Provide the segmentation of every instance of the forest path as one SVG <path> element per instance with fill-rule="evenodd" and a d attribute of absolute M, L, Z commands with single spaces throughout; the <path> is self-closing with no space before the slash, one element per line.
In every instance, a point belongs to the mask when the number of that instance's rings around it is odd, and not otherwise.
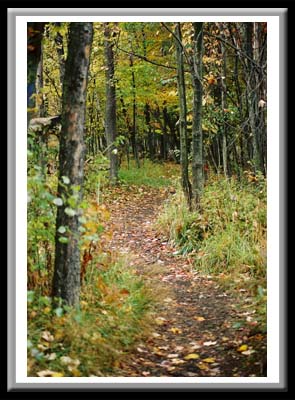
<path fill-rule="evenodd" d="M 176 249 L 170 246 L 165 237 L 157 232 L 153 226 L 158 214 L 163 209 L 163 203 L 170 193 L 167 188 L 157 188 L 133 186 L 127 188 L 121 187 L 115 189 L 110 197 L 107 205 L 111 212 L 110 224 L 114 234 L 110 245 L 112 251 L 127 254 L 131 257 L 130 266 L 146 279 L 156 282 L 157 291 L 161 292 L 153 331 L 148 339 L 138 345 L 132 353 L 122 360 L 116 372 L 116 376 L 177 377 L 216 377 L 267 376 L 264 365 L 266 340 L 265 335 L 253 331 L 253 326 L 238 326 L 241 318 L 251 317 L 247 311 L 247 302 L 237 309 L 235 297 L 222 289 L 217 280 L 209 276 L 203 276 L 193 269 L 189 256 L 176 255 Z"/>

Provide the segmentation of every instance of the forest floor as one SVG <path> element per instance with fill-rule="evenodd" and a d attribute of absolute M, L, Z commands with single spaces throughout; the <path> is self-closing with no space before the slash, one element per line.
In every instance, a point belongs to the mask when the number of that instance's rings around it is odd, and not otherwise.
<path fill-rule="evenodd" d="M 156 288 L 155 297 L 159 296 L 150 336 L 140 343 L 121 360 L 115 371 L 115 376 L 136 377 L 142 376 L 149 377 L 243 377 L 266 376 L 266 335 L 258 330 L 255 319 L 249 309 L 249 299 L 240 292 L 238 296 L 232 291 L 226 290 L 216 276 L 205 275 L 195 270 L 190 257 L 177 254 L 177 249 L 170 245 L 167 239 L 155 229 L 154 223 L 167 198 L 170 194 L 168 188 L 155 188 L 135 185 L 115 188 L 106 199 L 111 215 L 109 226 L 114 234 L 110 245 L 112 251 L 127 254 L 130 258 L 130 267 Z"/>

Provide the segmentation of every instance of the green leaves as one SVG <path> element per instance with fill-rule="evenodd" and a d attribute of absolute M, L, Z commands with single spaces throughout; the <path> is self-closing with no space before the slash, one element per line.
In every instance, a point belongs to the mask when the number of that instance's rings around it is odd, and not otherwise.
<path fill-rule="evenodd" d="M 66 227 L 62 226 L 61 225 L 58 229 L 58 232 L 62 234 L 66 232 Z"/>
<path fill-rule="evenodd" d="M 66 244 L 70 241 L 69 240 L 67 237 L 61 236 L 63 237 L 59 237 L 58 240 L 60 243 Z"/>
<path fill-rule="evenodd" d="M 63 200 L 60 198 L 55 198 L 53 201 L 53 203 L 57 206 L 62 206 L 63 204 Z"/>
<path fill-rule="evenodd" d="M 72 217 L 76 215 L 76 211 L 73 209 L 69 207 L 66 207 L 64 211 L 65 211 L 65 212 L 68 216 Z"/>

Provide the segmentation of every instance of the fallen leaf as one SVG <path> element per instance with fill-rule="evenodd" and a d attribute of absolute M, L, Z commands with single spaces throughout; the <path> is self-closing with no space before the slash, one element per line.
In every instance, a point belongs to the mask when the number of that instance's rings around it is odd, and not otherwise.
<path fill-rule="evenodd" d="M 247 356 L 252 354 L 255 353 L 255 350 L 245 350 L 247 351 L 242 351 L 241 354 L 246 355 L 247 355 Z"/>
<path fill-rule="evenodd" d="M 202 358 L 202 362 L 209 363 L 215 363 L 215 359 L 213 358 L 209 358 L 211 357 L 203 359 Z"/>
<path fill-rule="evenodd" d="M 172 299 L 168 297 L 164 299 L 164 302 L 169 303 L 169 302 L 173 302 L 173 299 Z"/>
<path fill-rule="evenodd" d="M 218 342 L 216 341 L 207 341 L 202 344 L 205 346 L 211 346 L 216 344 Z"/>
<path fill-rule="evenodd" d="M 168 358 L 175 358 L 179 357 L 179 354 L 171 353 L 172 354 L 168 354 L 167 357 Z"/>
<path fill-rule="evenodd" d="M 157 347 L 154 347 L 153 350 L 153 354 L 163 357 L 161 356 L 165 356 L 165 353 L 161 352 Z"/>
<path fill-rule="evenodd" d="M 40 377 L 60 377 L 64 376 L 63 374 L 58 372 L 47 369 L 48 370 L 45 370 L 37 372 L 37 375 Z"/>
<path fill-rule="evenodd" d="M 138 346 L 137 351 L 141 353 L 146 353 L 147 351 L 148 350 L 142 349 L 139 347 Z"/>
<path fill-rule="evenodd" d="M 202 370 L 208 370 L 209 368 L 210 367 L 206 364 L 204 364 L 201 362 L 197 364 L 197 367 Z"/>
<path fill-rule="evenodd" d="M 63 365 L 67 365 L 67 366 L 72 368 L 74 367 L 78 367 L 80 365 L 80 361 L 77 359 L 72 359 L 71 357 L 67 356 L 62 356 L 60 359 L 60 363 Z"/>
<path fill-rule="evenodd" d="M 201 316 L 196 316 L 192 318 L 194 318 L 194 319 L 200 322 L 205 320 L 205 318 Z"/>
<path fill-rule="evenodd" d="M 173 327 L 169 329 L 172 333 L 177 334 L 181 334 L 182 332 L 182 330 L 178 328 L 174 327 Z"/>
<path fill-rule="evenodd" d="M 176 359 L 171 359 L 171 363 L 175 365 L 177 365 L 184 364 L 185 362 L 185 361 L 181 359 L 175 358 Z"/>
<path fill-rule="evenodd" d="M 52 354 L 48 354 L 44 356 L 44 358 L 50 361 L 51 361 L 55 360 L 57 356 L 56 353 L 50 353 Z"/>
<path fill-rule="evenodd" d="M 165 324 L 166 320 L 165 318 L 159 317 L 155 319 L 156 324 L 161 326 L 161 325 Z"/>
<path fill-rule="evenodd" d="M 200 357 L 199 355 L 195 353 L 192 353 L 187 355 L 183 358 L 186 360 L 198 359 Z"/>
<path fill-rule="evenodd" d="M 48 331 L 44 331 L 41 336 L 41 338 L 48 342 L 50 342 L 54 341 L 54 336 Z"/>
<path fill-rule="evenodd" d="M 249 347 L 245 344 L 241 345 L 237 350 L 239 352 L 243 352 L 247 350 L 248 348 Z"/>
<path fill-rule="evenodd" d="M 129 295 L 130 293 L 127 289 L 123 289 L 119 292 L 124 295 Z"/>

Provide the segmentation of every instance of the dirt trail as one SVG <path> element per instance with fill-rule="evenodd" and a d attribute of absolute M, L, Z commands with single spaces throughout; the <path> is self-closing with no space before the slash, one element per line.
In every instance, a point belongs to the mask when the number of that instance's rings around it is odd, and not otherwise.
<path fill-rule="evenodd" d="M 209 276 L 202 276 L 193 269 L 189 257 L 176 255 L 174 248 L 170 247 L 165 238 L 154 230 L 153 224 L 168 194 L 167 189 L 138 188 L 134 187 L 128 190 L 128 202 L 117 192 L 108 205 L 111 211 L 111 222 L 114 234 L 111 244 L 112 250 L 131 254 L 131 265 L 147 279 L 156 279 L 160 284 L 159 288 L 164 291 L 163 301 L 158 305 L 154 328 L 151 337 L 143 343 L 140 343 L 132 354 L 122 362 L 116 376 L 183 377 L 207 376 L 226 377 L 266 376 L 265 356 L 266 336 L 258 332 L 251 331 L 251 327 L 234 328 L 233 326 L 242 317 L 236 307 L 236 301 L 229 293 L 225 293 L 216 280 Z M 238 350 L 243 344 L 245 353 Z"/>

